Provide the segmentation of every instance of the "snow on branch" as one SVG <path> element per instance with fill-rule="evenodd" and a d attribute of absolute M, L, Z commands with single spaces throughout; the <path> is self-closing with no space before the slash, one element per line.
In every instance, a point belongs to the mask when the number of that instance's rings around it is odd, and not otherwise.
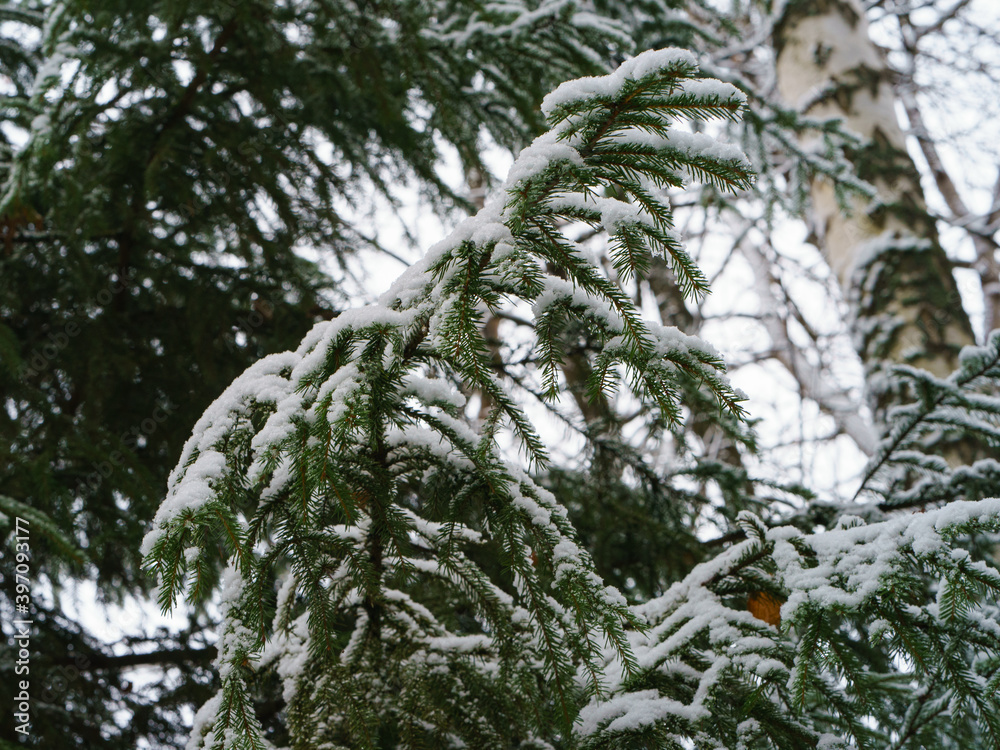
<path fill-rule="evenodd" d="M 496 746 L 477 721 L 464 728 L 441 722 L 441 710 L 458 688 L 474 696 L 466 710 L 492 716 L 496 703 L 528 691 L 554 715 L 541 723 L 571 727 L 580 697 L 604 692 L 603 648 L 610 647 L 626 672 L 636 668 L 626 631 L 643 628 L 619 592 L 603 583 L 557 500 L 498 450 L 494 437 L 501 424 L 510 427 L 533 462 L 545 462 L 545 447 L 490 361 L 481 330 L 484 312 L 516 300 L 533 307 L 538 367 L 556 396 L 569 323 L 581 320 L 605 343 L 590 383 L 593 394 L 609 393 L 622 373 L 635 394 L 658 407 L 667 421 L 678 417 L 682 378 L 703 383 L 724 409 L 741 416 L 740 396 L 728 385 L 720 356 L 701 340 L 644 321 L 628 295 L 560 231 L 567 216 L 607 232 L 618 271 L 642 275 L 655 254 L 668 258 L 685 293 L 705 294 L 708 284 L 675 235 L 663 190 L 693 176 L 735 191 L 751 184 L 747 161 L 737 150 L 674 129 L 677 119 L 737 116 L 744 99 L 733 87 L 697 79 L 695 60 L 684 50 L 661 50 L 640 55 L 609 76 L 563 85 L 545 103 L 553 128 L 521 153 L 500 193 L 403 274 L 377 304 L 348 311 L 313 328 L 296 351 L 267 357 L 238 378 L 204 414 L 187 443 L 143 548 L 148 569 L 161 576 L 160 603 L 167 609 L 185 591 L 194 602 L 212 593 L 220 548 L 230 567 L 225 632 L 217 666 L 224 678 L 213 731 L 200 727 L 207 745 L 262 747 L 259 727 L 247 715 L 254 663 L 265 649 L 285 683 L 290 731 L 314 732 L 318 715 L 332 738 L 392 722 L 423 742 Z M 466 401 L 452 381 L 487 394 L 494 409 L 477 432 L 465 418 Z M 388 679 L 400 686 L 400 701 L 391 704 L 370 692 Z M 276 574 L 283 582 L 279 605 L 273 605 L 268 590 Z M 467 622 L 455 622 L 455 611 L 469 611 Z M 436 677 L 444 665 L 452 681 Z"/>
<path fill-rule="evenodd" d="M 739 519 L 749 538 L 699 566 L 663 595 L 637 608 L 650 627 L 632 638 L 637 668 L 612 684 L 610 698 L 595 697 L 582 711 L 577 731 L 583 747 L 635 747 L 637 742 L 657 740 L 672 748 L 691 741 L 714 747 L 815 747 L 883 746 L 890 740 L 862 721 L 875 692 L 892 681 L 894 690 L 915 699 L 927 692 L 950 699 L 956 709 L 996 714 L 995 700 L 985 687 L 998 681 L 995 661 L 1000 652 L 1000 629 L 993 620 L 996 607 L 981 601 L 982 592 L 1000 593 L 1000 573 L 993 566 L 974 560 L 958 543 L 974 534 L 1000 531 L 1000 500 L 957 502 L 938 510 L 870 524 L 844 516 L 835 529 L 808 535 L 792 527 L 767 528 L 747 511 Z M 764 590 L 782 604 L 777 628 L 747 611 L 746 598 Z M 865 662 L 858 651 L 887 646 L 895 660 Z"/>

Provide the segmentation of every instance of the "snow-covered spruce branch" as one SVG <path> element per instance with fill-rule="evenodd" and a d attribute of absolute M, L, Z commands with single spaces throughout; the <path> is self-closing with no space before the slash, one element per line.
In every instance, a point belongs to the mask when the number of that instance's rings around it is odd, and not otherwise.
<path fill-rule="evenodd" d="M 960 545 L 968 536 L 1000 530 L 1000 500 L 954 503 L 943 509 L 867 525 L 858 518 L 844 517 L 834 530 L 809 535 L 790 527 L 767 528 L 753 514 L 743 513 L 740 520 L 747 538 L 700 566 L 661 596 L 637 608 L 649 627 L 632 635 L 632 650 L 639 668 L 621 673 L 611 656 L 606 673 L 624 675 L 610 684 L 611 698 L 595 697 L 581 712 L 576 736 L 586 748 L 719 748 L 962 747 L 952 739 L 969 731 L 961 716 L 972 716 L 979 747 L 1000 747 L 1000 724 L 995 694 L 1000 681 L 1000 636 L 995 605 L 983 605 L 982 594 L 1000 592 L 1000 572 L 972 558 Z M 747 595 L 777 607 L 781 600 L 779 629 L 746 610 Z"/>
<path fill-rule="evenodd" d="M 986 455 L 968 465 L 957 465 L 934 451 L 936 447 L 960 439 L 977 441 L 980 446 L 1000 446 L 1000 398 L 996 395 L 1000 380 L 1000 331 L 993 331 L 984 346 L 966 347 L 961 352 L 958 369 L 948 378 L 939 378 L 923 369 L 900 365 L 891 369 L 896 387 L 910 396 L 912 402 L 892 408 L 888 414 L 889 430 L 870 460 L 857 495 L 868 492 L 877 496 L 883 509 L 914 507 L 964 498 L 981 498 L 995 495 L 1000 484 L 1000 462 Z"/>
<path fill-rule="evenodd" d="M 1000 334 L 993 332 L 984 346 L 963 349 L 959 370 L 945 380 L 911 366 L 895 368 L 915 401 L 889 411 L 890 429 L 870 463 L 864 487 L 880 496 L 880 507 L 857 506 L 857 512 L 883 519 L 886 512 L 917 505 L 939 509 L 868 524 L 858 517 L 843 516 L 831 531 L 809 534 L 789 526 L 769 528 L 747 512 L 740 519 L 747 538 L 696 569 L 664 595 L 638 608 L 651 627 L 632 639 L 639 670 L 612 686 L 611 699 L 594 699 L 581 712 L 580 738 L 584 747 L 741 747 L 804 747 L 921 748 L 1000 747 L 1000 631 L 996 601 L 1000 580 L 994 561 L 1000 521 L 1000 500 L 985 500 L 1000 488 L 1000 466 L 990 457 L 957 467 L 932 453 L 936 445 L 954 435 L 975 435 L 984 445 L 1000 443 L 1000 403 L 995 395 L 1000 376 Z M 608 674 L 617 674 L 612 656 Z"/>
<path fill-rule="evenodd" d="M 730 85 L 696 79 L 697 67 L 689 52 L 666 50 L 642 54 L 607 77 L 577 80 L 559 88 L 542 104 L 553 128 L 518 156 L 501 194 L 404 274 L 377 305 L 349 311 L 313 329 L 296 352 L 269 356 L 249 369 L 211 406 L 195 427 L 143 548 L 148 568 L 161 576 L 160 604 L 168 609 L 187 586 L 188 598 L 200 600 L 215 588 L 220 549 L 230 566 L 224 577 L 224 623 L 219 645 L 220 694 L 200 712 L 192 747 L 266 747 L 249 693 L 263 652 L 284 681 L 289 735 L 335 746 L 413 745 L 490 747 L 531 746 L 532 738 L 567 736 L 582 699 L 604 694 L 604 645 L 609 644 L 626 673 L 637 669 L 625 629 L 642 629 L 641 620 L 595 572 L 589 555 L 577 545 L 564 508 L 515 464 L 500 455 L 494 437 L 503 423 L 511 427 L 532 461 L 545 461 L 543 444 L 492 368 L 480 332 L 484 313 L 514 299 L 532 304 L 539 362 L 549 394 L 556 395 L 563 350 L 559 335 L 570 320 L 583 320 L 605 343 L 590 383 L 593 394 L 610 391 L 622 375 L 633 391 L 672 419 L 678 412 L 679 386 L 685 378 L 703 382 L 725 409 L 740 415 L 739 396 L 727 385 L 720 357 L 705 343 L 643 320 L 627 295 L 558 231 L 567 218 L 607 230 L 615 269 L 622 278 L 643 274 L 654 254 L 666 256 L 686 293 L 704 294 L 707 284 L 674 235 L 662 189 L 681 184 L 684 173 L 728 189 L 746 188 L 752 176 L 739 150 L 673 127 L 675 119 L 736 117 L 744 98 Z M 466 403 L 447 381 L 455 378 L 488 395 L 494 408 L 478 433 L 463 419 Z M 275 606 L 270 593 L 275 578 L 283 583 Z"/>
<path fill-rule="evenodd" d="M 847 517 L 833 530 L 810 535 L 787 527 L 767 529 L 750 513 L 740 516 L 748 540 L 730 547 L 653 601 L 633 609 L 600 579 L 556 499 L 496 448 L 496 431 L 507 424 L 536 464 L 545 463 L 543 446 L 489 361 L 480 331 L 484 313 L 514 299 L 532 305 L 538 365 L 550 396 L 558 391 L 565 328 L 580 320 L 604 343 L 593 368 L 591 394 L 607 393 L 622 375 L 634 394 L 672 418 L 686 379 L 705 383 L 725 409 L 740 413 L 737 398 L 722 376 L 722 363 L 706 344 L 643 321 L 624 294 L 557 229 L 567 218 L 607 230 L 618 276 L 642 275 L 653 252 L 665 254 L 687 293 L 706 292 L 704 280 L 674 236 L 660 189 L 680 183 L 682 171 L 733 188 L 748 184 L 747 165 L 736 150 L 672 129 L 673 118 L 733 116 L 742 99 L 727 85 L 695 80 L 695 63 L 685 52 L 663 51 L 639 56 L 610 76 L 567 83 L 544 102 L 553 129 L 520 155 L 500 197 L 435 247 L 376 304 L 315 327 L 297 351 L 267 357 L 240 377 L 197 423 L 144 548 L 149 568 L 161 576 L 161 603 L 168 608 L 184 590 L 195 601 L 216 588 L 220 548 L 229 565 L 223 584 L 224 620 L 217 661 L 223 688 L 199 713 L 190 747 L 267 747 L 252 701 L 254 684 L 269 674 L 281 680 L 292 747 L 686 747 L 753 748 L 970 746 L 1000 746 L 996 693 L 1000 631 L 980 595 L 1000 588 L 997 571 L 967 555 L 965 538 L 997 531 L 1000 502 L 954 503 L 941 510 L 869 525 Z M 478 432 L 465 420 L 466 399 L 448 384 L 456 380 L 489 395 L 493 410 Z M 982 377 L 989 351 L 966 356 L 966 375 Z"/>

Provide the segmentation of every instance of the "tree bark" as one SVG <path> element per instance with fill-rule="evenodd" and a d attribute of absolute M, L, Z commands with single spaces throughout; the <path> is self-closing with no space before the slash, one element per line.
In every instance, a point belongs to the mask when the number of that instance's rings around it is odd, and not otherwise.
<path fill-rule="evenodd" d="M 887 409 L 906 395 L 896 392 L 887 368 L 904 362 L 943 377 L 957 368 L 960 348 L 975 343 L 970 322 L 962 307 L 951 266 L 940 245 L 936 224 L 927 213 L 917 171 L 907 151 L 897 116 L 890 72 L 869 35 L 863 8 L 858 0 L 791 0 L 775 31 L 778 89 L 786 103 L 813 119 L 841 118 L 846 129 L 859 135 L 866 144 L 849 154 L 860 177 L 875 186 L 879 193 L 876 201 L 857 195 L 849 196 L 847 212 L 831 180 L 818 176 L 811 184 L 811 221 L 815 236 L 851 305 L 854 343 L 865 367 L 868 394 L 880 428 L 884 428 Z"/>
<path fill-rule="evenodd" d="M 96 650 L 83 654 L 66 654 L 55 657 L 51 663 L 61 666 L 73 666 L 84 671 L 107 670 L 120 670 L 139 666 L 164 665 L 196 666 L 209 668 L 217 655 L 217 647 L 211 645 L 203 647 L 171 648 L 142 653 L 131 653 L 119 655 L 110 655 Z"/>

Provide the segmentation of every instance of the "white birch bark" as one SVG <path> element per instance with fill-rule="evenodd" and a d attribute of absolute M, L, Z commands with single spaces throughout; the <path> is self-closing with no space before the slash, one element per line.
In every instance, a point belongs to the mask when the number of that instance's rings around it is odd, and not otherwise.
<path fill-rule="evenodd" d="M 870 37 L 860 0 L 791 0 L 775 32 L 778 89 L 785 102 L 812 118 L 837 118 L 869 144 L 852 155 L 859 175 L 877 187 L 879 198 L 873 202 L 857 194 L 850 199 L 849 212 L 844 210 L 829 179 L 818 176 L 811 186 L 811 217 L 814 233 L 852 307 L 854 343 L 865 365 L 869 395 L 879 421 L 883 421 L 886 408 L 899 398 L 885 372 L 889 364 L 908 363 L 943 377 L 956 368 L 959 349 L 975 341 L 948 263 L 939 243 L 935 223 L 927 214 L 917 171 L 906 151 L 904 137 L 897 118 L 894 93 L 887 67 Z"/>

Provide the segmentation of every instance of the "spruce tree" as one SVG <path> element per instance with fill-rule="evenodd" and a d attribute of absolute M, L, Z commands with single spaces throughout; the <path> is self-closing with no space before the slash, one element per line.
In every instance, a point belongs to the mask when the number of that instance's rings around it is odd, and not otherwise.
<path fill-rule="evenodd" d="M 736 513 L 737 538 L 672 585 L 634 605 L 606 582 L 570 521 L 569 499 L 545 490 L 547 454 L 513 384 L 552 402 L 570 377 L 566 364 L 585 337 L 588 398 L 629 398 L 651 410 L 653 423 L 668 427 L 712 398 L 719 423 L 743 418 L 742 395 L 730 388 L 721 358 L 703 341 L 644 319 L 625 288 L 662 256 L 685 295 L 705 295 L 708 284 L 675 235 L 663 191 L 691 176 L 725 190 L 747 189 L 753 177 L 741 152 L 684 126 L 692 119 L 734 118 L 746 101 L 736 87 L 701 77 L 691 53 L 669 48 L 633 57 L 610 75 L 565 83 L 542 102 L 551 129 L 520 154 L 498 195 L 401 277 L 376 305 L 349 310 L 311 330 L 296 351 L 265 357 L 236 380 L 196 424 L 143 548 L 148 568 L 160 577 L 160 605 L 203 600 L 221 583 L 223 618 L 217 663 L 222 687 L 197 715 L 192 747 L 562 747 L 667 748 L 1000 747 L 1000 716 L 995 698 L 1000 637 L 987 596 L 1000 590 L 1000 574 L 983 554 L 1000 528 L 1000 501 L 976 499 L 988 491 L 995 461 L 960 470 L 921 454 L 927 436 L 943 426 L 973 429 L 995 444 L 1000 402 L 988 393 L 1000 376 L 1000 336 L 963 354 L 961 370 L 946 381 L 909 367 L 894 374 L 911 380 L 918 402 L 889 412 L 890 431 L 873 460 L 863 491 L 881 492 L 879 502 L 846 508 L 811 505 L 793 515 Z M 481 333 L 484 315 L 512 308 L 529 317 L 533 334 L 517 378 L 495 361 Z M 597 265 L 565 227 L 582 223 L 608 233 L 610 265 Z M 262 724 L 253 700 L 276 679 L 283 688 L 278 722 Z M 948 504 L 922 514 L 899 513 L 909 493 L 934 492 Z M 678 482 L 669 488 L 675 504 L 705 502 Z M 928 476 L 921 485 L 893 483 L 914 467 Z M 491 404 L 481 421 L 469 393 Z M 624 445 L 605 430 L 594 443 Z M 590 472 L 607 470 L 595 449 Z"/>

